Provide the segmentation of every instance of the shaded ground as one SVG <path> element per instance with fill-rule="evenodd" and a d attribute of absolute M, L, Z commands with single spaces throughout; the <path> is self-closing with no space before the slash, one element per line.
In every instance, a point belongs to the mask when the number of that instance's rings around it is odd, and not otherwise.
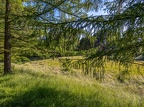
<path fill-rule="evenodd" d="M 137 61 L 144 61 L 144 56 L 142 55 L 140 55 L 135 58 Z"/>

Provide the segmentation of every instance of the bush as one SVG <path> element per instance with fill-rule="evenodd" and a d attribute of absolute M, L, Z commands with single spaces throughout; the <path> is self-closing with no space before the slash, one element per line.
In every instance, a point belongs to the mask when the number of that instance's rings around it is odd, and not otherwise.
<path fill-rule="evenodd" d="M 23 63 L 31 61 L 29 59 L 29 58 L 22 56 L 12 56 L 11 60 L 12 60 L 13 63 Z"/>

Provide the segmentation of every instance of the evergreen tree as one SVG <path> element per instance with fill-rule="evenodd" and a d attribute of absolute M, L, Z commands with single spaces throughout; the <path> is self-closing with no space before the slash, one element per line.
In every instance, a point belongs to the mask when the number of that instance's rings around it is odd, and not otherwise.
<path fill-rule="evenodd" d="M 3 40 L 4 44 L 1 48 L 1 49 L 4 48 L 1 53 L 4 53 L 4 74 L 7 74 L 12 73 L 11 64 L 11 53 L 14 51 L 18 51 L 16 50 L 15 49 L 15 45 L 17 45 L 16 41 L 15 41 L 16 39 L 20 41 L 20 40 L 24 41 L 28 41 L 26 39 L 22 39 L 24 38 L 23 35 L 25 31 L 26 33 L 25 25 L 27 24 L 24 24 L 26 20 L 24 19 L 26 19 L 23 14 L 23 8 L 24 10 L 22 3 L 24 1 L 20 0 L 16 1 L 12 0 L 7 0 L 5 1 L 1 0 L 2 3 L 5 4 L 5 11 L 1 10 L 1 14 L 3 14 L 0 16 L 5 16 L 0 18 L 2 20 L 4 20 L 1 25 L 2 25 L 2 26 L 1 30 L 4 31 L 4 36 L 1 33 L 1 37 L 4 37 L 4 41 Z M 22 46 L 22 41 L 21 44 Z M 6 27 L 3 27 L 4 26 Z"/>
<path fill-rule="evenodd" d="M 45 29 L 46 28 L 47 30 L 52 27 L 57 28 L 58 23 L 68 23 L 76 20 L 80 18 L 80 17 L 84 17 L 86 15 L 84 10 L 88 10 L 87 11 L 92 8 L 91 6 L 93 6 L 92 1 L 81 1 L 81 0 L 74 2 L 75 1 L 59 0 L 50 1 L 40 0 L 34 0 L 36 1 L 30 0 L 26 0 L 26 2 L 25 3 L 24 0 L 17 0 L 19 1 L 11 0 L 7 0 L 5 1 L 1 0 L 2 3 L 5 4 L 5 13 L 2 9 L 1 12 L 1 16 L 5 16 L 5 28 L 3 29 L 5 34 L 4 37 L 4 74 L 7 74 L 12 72 L 11 67 L 11 52 L 15 51 L 19 51 L 18 50 L 15 46 L 18 44 L 21 49 L 24 45 L 23 46 L 23 42 L 28 42 L 26 43 L 32 42 L 33 39 L 29 39 L 32 37 L 28 36 L 24 36 L 27 35 L 31 35 L 31 36 L 36 33 L 31 33 L 35 30 L 38 33 Z M 66 20 L 62 20 L 57 17 L 56 16 L 55 12 L 60 12 L 59 16 L 62 16 L 65 12 L 65 16 L 68 18 Z M 69 30 L 75 26 L 70 26 L 72 27 L 68 27 Z M 84 6 L 86 6 L 85 8 L 81 9 L 80 8 Z M 4 26 L 3 22 L 1 26 Z M 19 44 L 19 41 L 21 41 L 21 44 Z M 23 1 L 24 3 L 24 5 L 23 6 Z M 98 7 L 93 7 L 95 8 L 97 8 Z M 4 17 L 0 18 L 3 19 L 3 18 Z M 63 28 L 65 26 L 64 24 Z M 70 34 L 68 33 L 67 33 L 68 35 Z M 69 19 L 70 17 L 70 21 Z"/>
<path fill-rule="evenodd" d="M 0 0 L 4 5 L 5 3 L 6 11 L 1 10 L 0 13 L 2 17 L 0 21 L 2 20 L 0 31 L 4 31 L 5 35 L 4 46 L 4 70 L 5 74 L 9 73 L 11 72 L 10 57 L 12 51 L 18 51 L 15 47 L 18 43 L 21 47 L 26 46 L 23 44 L 29 43 L 28 47 L 30 48 L 36 45 L 37 37 L 41 37 L 42 33 L 48 37 L 46 44 L 53 47 L 56 47 L 57 41 L 62 45 L 68 42 L 72 36 L 76 42 L 75 35 L 79 40 L 80 35 L 84 33 L 92 36 L 101 32 L 106 31 L 107 33 L 101 37 L 101 41 L 106 41 L 106 46 L 109 47 L 105 50 L 100 50 L 96 52 L 88 57 L 89 60 L 97 59 L 101 58 L 101 59 L 105 58 L 102 56 L 107 56 L 111 55 L 114 60 L 125 63 L 133 61 L 136 51 L 140 50 L 144 45 L 143 26 L 144 20 L 144 10 L 143 12 L 144 4 L 143 0 L 134 1 L 136 0 L 123 0 L 103 1 L 103 4 L 106 4 L 106 9 L 109 14 L 102 16 L 87 16 L 87 12 L 93 10 L 97 10 L 101 6 L 98 4 L 102 4 L 102 0 L 79 0 L 75 1 L 71 0 L 67 1 L 68 0 L 55 0 L 51 1 L 47 0 L 26 0 L 25 2 L 22 0 L 18 0 L 16 3 L 15 0 L 5 0 L 7 1 Z M 5 31 L 3 30 L 4 24 L 3 16 L 5 16 Z M 0 37 L 3 37 L 2 33 Z M 49 40 L 55 40 L 52 42 Z M 111 47 L 115 47 L 112 50 Z M 21 44 L 18 42 L 21 41 Z M 65 41 L 62 43 L 60 42 Z"/>

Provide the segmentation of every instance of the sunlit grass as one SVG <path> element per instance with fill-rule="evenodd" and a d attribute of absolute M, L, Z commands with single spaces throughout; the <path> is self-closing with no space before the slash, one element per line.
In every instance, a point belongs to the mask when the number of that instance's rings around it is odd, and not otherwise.
<path fill-rule="evenodd" d="M 133 91 L 139 91 L 135 85 L 131 84 L 128 85 L 119 83 L 114 79 L 114 72 L 110 71 L 107 71 L 107 75 L 108 75 L 104 81 L 103 82 L 99 82 L 86 76 L 81 75 L 79 74 L 75 76 L 76 75 L 66 74 L 61 72 L 60 64 L 58 60 L 57 59 L 53 60 L 49 59 L 48 60 L 44 60 L 34 61 L 23 64 L 12 64 L 14 69 L 14 74 L 2 76 L 0 78 L 0 106 L 3 107 L 144 107 L 144 99 L 141 95 L 135 94 L 138 93 Z M 106 69 L 113 70 L 109 64 Z M 113 66 L 115 71 L 118 72 L 117 70 L 117 66 Z M 129 92 L 130 89 L 134 89 L 130 91 Z"/>
<path fill-rule="evenodd" d="M 0 93 L 0 105 L 4 107 L 12 106 L 13 107 L 41 107 L 39 106 L 46 107 L 51 107 L 55 106 L 60 107 L 71 107 L 75 106 L 80 107 L 139 107 L 143 106 L 141 105 L 143 104 L 139 103 L 140 97 L 135 95 L 124 92 L 122 90 L 114 89 L 109 88 L 101 86 L 98 82 L 90 80 L 85 80 L 73 77 L 72 76 L 56 75 L 55 74 L 50 76 L 48 74 L 47 76 L 43 75 L 27 73 L 21 72 L 16 74 L 7 76 L 1 77 L 0 82 L 0 87 L 2 87 Z"/>
<path fill-rule="evenodd" d="M 121 71 L 125 70 L 125 67 L 123 65 L 119 65 L 119 63 L 113 61 L 110 61 L 106 62 L 106 67 L 105 68 L 108 73 L 109 71 L 112 72 L 119 73 Z M 143 74 L 144 74 L 144 62 L 137 62 L 135 61 L 134 63 L 129 66 L 128 67 L 128 71 L 129 69 L 130 73 L 136 75 L 134 74 L 138 74 L 139 76 L 140 72 Z"/>

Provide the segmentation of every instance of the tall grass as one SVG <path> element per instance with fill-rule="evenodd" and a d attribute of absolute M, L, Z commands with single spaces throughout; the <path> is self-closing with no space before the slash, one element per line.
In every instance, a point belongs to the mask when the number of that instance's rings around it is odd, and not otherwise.
<path fill-rule="evenodd" d="M 0 107 L 144 107 L 144 100 L 143 98 L 139 96 L 126 91 L 119 88 L 113 88 L 102 85 L 98 82 L 91 79 L 89 79 L 85 77 L 77 77 L 69 75 L 57 74 L 51 71 L 58 69 L 43 68 L 45 64 L 48 66 L 47 63 L 43 62 L 35 62 L 22 65 L 15 65 L 15 73 L 10 75 L 2 76 L 0 78 Z M 52 62 L 50 63 L 54 63 L 50 66 L 58 66 L 57 63 Z M 37 66 L 32 65 L 35 63 L 37 65 Z"/>

